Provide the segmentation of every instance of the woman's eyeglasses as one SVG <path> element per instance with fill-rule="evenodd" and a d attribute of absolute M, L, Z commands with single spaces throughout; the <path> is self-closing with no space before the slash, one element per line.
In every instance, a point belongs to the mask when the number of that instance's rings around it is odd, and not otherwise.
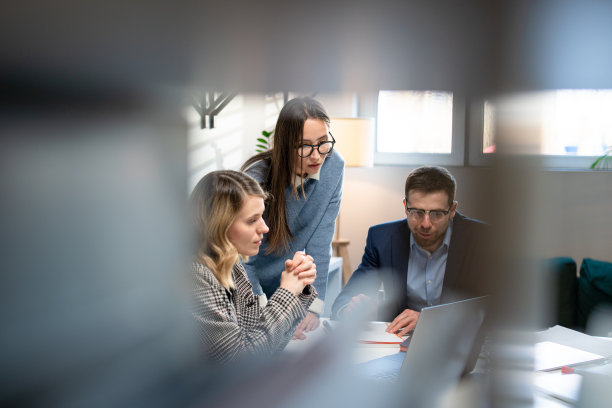
<path fill-rule="evenodd" d="M 334 145 L 336 142 L 331 133 L 329 133 L 332 140 L 328 141 L 321 142 L 315 145 L 303 144 L 297 147 L 297 152 L 299 157 L 304 158 L 309 157 L 313 152 L 316 147 L 320 155 L 324 156 L 332 153 Z"/>

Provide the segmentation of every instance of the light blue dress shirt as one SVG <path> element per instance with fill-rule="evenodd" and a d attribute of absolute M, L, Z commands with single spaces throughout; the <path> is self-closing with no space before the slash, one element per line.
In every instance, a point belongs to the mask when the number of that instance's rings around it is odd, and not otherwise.
<path fill-rule="evenodd" d="M 435 305 L 439 304 L 442 292 L 445 270 L 452 231 L 452 220 L 451 220 L 444 237 L 442 245 L 431 254 L 427 251 L 421 248 L 416 242 L 412 234 L 410 236 L 410 252 L 407 275 L 407 290 L 408 304 L 413 305 L 420 311 L 422 307 Z"/>

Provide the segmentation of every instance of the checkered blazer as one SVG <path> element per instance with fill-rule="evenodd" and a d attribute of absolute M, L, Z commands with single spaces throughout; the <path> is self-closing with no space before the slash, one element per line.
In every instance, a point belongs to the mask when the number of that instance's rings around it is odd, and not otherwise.
<path fill-rule="evenodd" d="M 202 341 L 211 359 L 224 363 L 229 362 L 245 354 L 271 355 L 283 349 L 291 338 L 299 322 L 305 317 L 306 311 L 317 295 L 315 289 L 310 285 L 298 296 L 283 288 L 278 288 L 268 300 L 266 307 L 260 307 L 259 300 L 253 291 L 243 266 L 239 263 L 233 266 L 232 273 L 236 288 L 231 290 L 222 286 L 208 267 L 194 261 L 192 267 L 195 303 L 193 314 L 196 319 Z"/>

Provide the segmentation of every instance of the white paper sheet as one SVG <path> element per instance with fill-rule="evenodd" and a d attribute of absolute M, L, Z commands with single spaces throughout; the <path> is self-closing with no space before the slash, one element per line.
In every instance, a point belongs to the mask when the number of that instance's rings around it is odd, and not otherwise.
<path fill-rule="evenodd" d="M 558 369 L 567 365 L 585 362 L 599 359 L 604 356 L 549 341 L 535 343 L 535 371 Z"/>
<path fill-rule="evenodd" d="M 377 343 L 387 343 L 400 344 L 403 340 L 402 338 L 394 334 L 385 331 L 389 323 L 381 322 L 376 321 L 372 322 L 368 322 L 365 330 L 359 333 L 358 338 L 358 342 Z"/>
<path fill-rule="evenodd" d="M 575 374 L 563 374 L 559 372 L 555 372 L 553 373 L 541 373 L 535 377 L 534 382 L 536 389 L 547 395 L 550 395 L 569 403 L 574 403 L 578 401 L 582 379 L 581 375 Z"/>

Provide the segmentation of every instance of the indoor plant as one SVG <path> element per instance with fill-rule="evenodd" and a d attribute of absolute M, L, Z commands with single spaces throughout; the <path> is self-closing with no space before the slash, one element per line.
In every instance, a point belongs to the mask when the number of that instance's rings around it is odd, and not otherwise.
<path fill-rule="evenodd" d="M 269 141 L 269 137 L 272 135 L 273 131 L 268 132 L 270 131 L 263 130 L 260 134 L 264 137 L 263 138 L 259 137 L 257 138 L 256 151 L 257 152 L 262 152 L 268 149 L 270 144 Z"/>
<path fill-rule="evenodd" d="M 591 164 L 590 169 L 593 169 L 608 170 L 612 169 L 612 148 L 609 148 L 603 155 L 599 157 Z"/>

